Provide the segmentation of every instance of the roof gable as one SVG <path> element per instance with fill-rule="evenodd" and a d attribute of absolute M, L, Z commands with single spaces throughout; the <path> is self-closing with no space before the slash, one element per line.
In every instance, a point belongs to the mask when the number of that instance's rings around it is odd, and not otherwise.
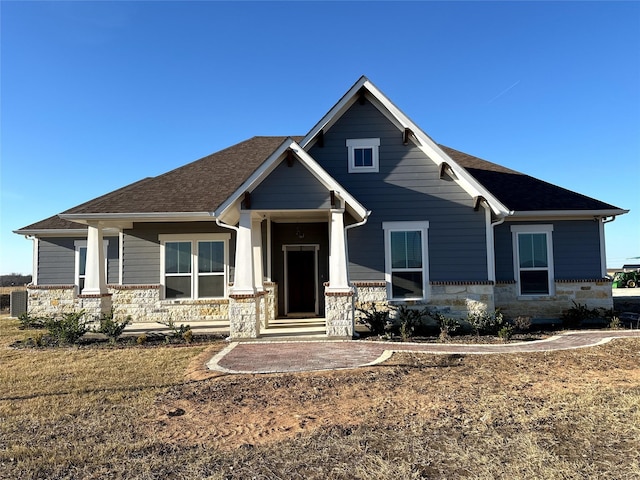
<path fill-rule="evenodd" d="M 486 199 L 494 213 L 501 216 L 505 216 L 511 213 L 495 196 L 452 159 L 416 124 L 406 115 L 387 97 L 363 75 L 311 130 L 300 143 L 306 151 L 325 133 L 329 130 L 348 109 L 363 96 L 374 104 L 398 129 L 400 134 L 405 135 L 406 141 L 412 141 L 421 149 L 426 156 L 438 165 L 446 163 L 455 174 L 455 180 L 472 198 L 479 197 Z"/>

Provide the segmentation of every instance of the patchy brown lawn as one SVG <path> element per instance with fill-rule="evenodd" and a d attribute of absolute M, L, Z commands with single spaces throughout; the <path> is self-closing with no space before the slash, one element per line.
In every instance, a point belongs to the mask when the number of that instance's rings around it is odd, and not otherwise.
<path fill-rule="evenodd" d="M 640 339 L 617 340 L 600 347 L 549 353 L 470 356 L 398 354 L 382 365 L 352 370 L 304 374 L 228 375 L 205 371 L 201 365 L 226 344 L 219 342 L 209 346 L 109 349 L 12 350 L 8 345 L 25 334 L 0 317 L 0 478 L 177 478 L 373 479 L 422 478 L 640 478 Z"/>

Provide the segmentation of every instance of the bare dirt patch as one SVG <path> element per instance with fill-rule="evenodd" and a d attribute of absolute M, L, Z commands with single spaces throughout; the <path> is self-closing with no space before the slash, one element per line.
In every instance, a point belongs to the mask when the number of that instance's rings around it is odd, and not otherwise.
<path fill-rule="evenodd" d="M 149 427 L 151 433 L 164 441 L 181 444 L 208 445 L 225 449 L 268 444 L 335 427 L 354 428 L 369 424 L 382 425 L 400 429 L 404 419 L 412 417 L 436 426 L 448 418 L 464 418 L 479 431 L 497 422 L 516 426 L 531 425 L 548 397 L 586 395 L 594 389 L 620 389 L 640 386 L 639 340 L 621 340 L 609 345 L 575 351 L 514 355 L 466 356 L 456 355 L 396 354 L 383 365 L 355 370 L 299 374 L 248 375 L 221 376 L 172 388 L 156 400 L 154 417 Z M 625 355 L 612 355 L 614 350 Z"/>

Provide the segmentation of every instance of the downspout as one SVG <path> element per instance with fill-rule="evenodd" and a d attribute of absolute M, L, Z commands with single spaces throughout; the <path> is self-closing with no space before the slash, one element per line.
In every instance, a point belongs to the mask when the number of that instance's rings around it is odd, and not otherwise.
<path fill-rule="evenodd" d="M 608 219 L 604 217 L 599 218 L 599 230 L 600 244 L 601 266 L 601 277 L 605 278 L 607 274 L 606 255 L 605 235 L 604 228 L 604 224 L 609 223 L 615 220 L 616 216 L 615 215 Z"/>
<path fill-rule="evenodd" d="M 238 227 L 232 225 L 221 223 L 219 217 L 215 217 L 215 221 L 216 223 L 219 227 L 231 229 L 237 233 L 239 229 Z M 235 281 L 235 260 L 234 262 L 234 283 Z M 212 213 L 215 214 L 215 213 L 216 212 Z"/>
<path fill-rule="evenodd" d="M 345 255 L 347 266 L 347 279 L 350 286 L 351 284 L 349 277 L 349 245 L 347 235 L 347 231 L 353 228 L 362 226 L 367 223 L 369 217 L 372 212 L 371 211 L 367 211 L 363 220 L 361 221 L 344 227 L 345 243 Z M 352 331 L 355 338 L 359 337 L 359 334 L 355 330 L 355 313 L 352 317 Z"/>

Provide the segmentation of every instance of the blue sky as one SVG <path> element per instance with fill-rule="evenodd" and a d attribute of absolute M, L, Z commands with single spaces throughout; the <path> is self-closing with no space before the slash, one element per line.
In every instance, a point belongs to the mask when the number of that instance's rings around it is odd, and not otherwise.
<path fill-rule="evenodd" d="M 1 86 L 0 273 L 31 273 L 32 243 L 10 232 L 142 178 L 157 175 L 255 135 L 304 135 L 360 76 L 364 74 L 429 135 L 441 143 L 632 211 L 606 225 L 608 266 L 617 267 L 640 254 L 640 2 L 204 2 L 23 2 L 1 1 Z"/>

